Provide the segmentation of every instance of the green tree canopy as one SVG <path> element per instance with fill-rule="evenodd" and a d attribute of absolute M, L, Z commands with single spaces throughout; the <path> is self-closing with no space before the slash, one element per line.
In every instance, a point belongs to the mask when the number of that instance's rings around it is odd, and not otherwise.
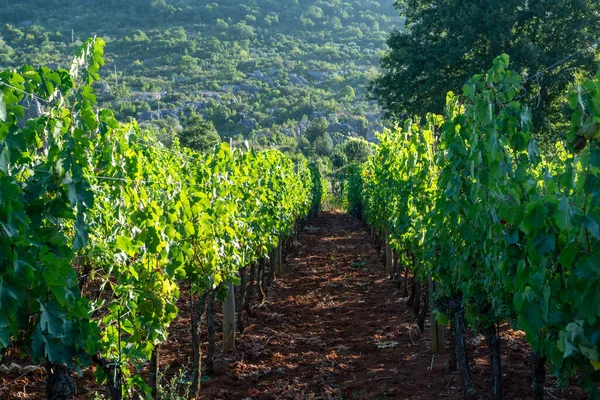
<path fill-rule="evenodd" d="M 363 139 L 350 139 L 343 144 L 341 148 L 346 157 L 348 163 L 359 162 L 357 163 L 362 163 L 366 162 L 368 158 L 372 153 L 372 148 L 370 143 Z"/>
<path fill-rule="evenodd" d="M 180 134 L 180 140 L 182 145 L 198 151 L 204 152 L 212 149 L 222 141 L 212 122 L 205 121 L 201 115 L 193 115 L 183 123 L 183 129 Z"/>
<path fill-rule="evenodd" d="M 319 155 L 323 156 L 327 156 L 331 154 L 333 150 L 333 142 L 329 134 L 326 131 L 323 136 L 318 137 L 315 141 L 314 146 L 315 144 L 315 152 Z"/>
<path fill-rule="evenodd" d="M 334 169 L 338 169 L 344 167 L 347 163 L 348 162 L 346 154 L 342 151 L 342 146 L 337 146 L 330 157 Z"/>
<path fill-rule="evenodd" d="M 307 129 L 305 133 L 306 138 L 313 144 L 318 138 L 324 137 L 326 133 L 329 126 L 328 120 L 324 117 L 320 117 L 315 120 L 313 120 Z"/>
<path fill-rule="evenodd" d="M 375 81 L 374 94 L 390 117 L 401 119 L 407 114 L 442 113 L 447 91 L 459 91 L 469 77 L 486 69 L 499 54 L 506 53 L 511 56 L 511 66 L 525 75 L 532 76 L 579 51 L 558 67 L 547 71 L 528 82 L 527 95 L 539 110 L 533 114 L 538 127 L 544 122 L 546 131 L 551 121 L 540 119 L 562 93 L 578 71 L 595 72 L 593 52 L 591 46 L 600 36 L 598 0 L 561 1 L 549 0 L 478 0 L 452 1 L 396 0 L 395 6 L 406 19 L 406 29 L 393 31 L 388 40 L 389 51 L 382 61 L 382 66 L 386 72 Z"/>

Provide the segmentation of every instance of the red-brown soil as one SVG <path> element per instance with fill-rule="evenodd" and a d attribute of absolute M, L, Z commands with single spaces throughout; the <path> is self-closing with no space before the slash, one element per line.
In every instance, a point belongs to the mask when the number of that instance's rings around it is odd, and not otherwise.
<path fill-rule="evenodd" d="M 299 237 L 299 243 L 288 258 L 284 274 L 276 280 L 268 292 L 266 303 L 254 306 L 255 316 L 247 319 L 244 333 L 238 336 L 237 352 L 222 355 L 217 344 L 216 372 L 202 386 L 202 398 L 227 400 L 270 399 L 462 399 L 462 389 L 458 372 L 447 372 L 448 358 L 446 354 L 432 356 L 429 326 L 423 334 L 419 332 L 413 313 L 386 274 L 364 228 L 354 218 L 338 213 L 327 213 L 314 219 Z M 504 393 L 505 399 L 530 399 L 529 350 L 520 333 L 506 329 L 502 330 Z M 187 299 L 185 294 L 180 302 L 181 316 L 171 328 L 171 339 L 164 347 L 162 363 L 170 365 L 169 372 L 185 367 L 191 354 Z M 468 346 L 473 378 L 482 399 L 491 399 L 491 378 L 487 350 L 483 337 L 469 334 Z M 0 398 L 36 398 L 42 394 L 44 376 L 40 373 L 32 373 L 0 392 Z M 548 399 L 586 399 L 574 385 L 562 391 L 553 386 L 555 379 L 548 376 Z M 105 391 L 92 383 L 89 372 L 77 380 L 78 398 L 90 398 L 95 391 Z M 0 387 L 15 378 L 0 376 Z"/>

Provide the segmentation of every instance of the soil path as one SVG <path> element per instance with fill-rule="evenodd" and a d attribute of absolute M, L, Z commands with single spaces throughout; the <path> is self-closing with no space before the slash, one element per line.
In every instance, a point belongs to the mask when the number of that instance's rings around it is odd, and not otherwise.
<path fill-rule="evenodd" d="M 314 219 L 299 238 L 300 244 L 289 258 L 284 274 L 275 281 L 268 294 L 266 303 L 256 309 L 256 317 L 249 320 L 249 327 L 239 339 L 238 352 L 217 362 L 217 373 L 203 386 L 203 399 L 216 399 L 462 399 L 459 373 L 447 371 L 448 355 L 431 356 L 429 326 L 424 333 L 419 333 L 412 310 L 407 307 L 399 292 L 389 280 L 363 226 L 350 216 L 338 213 L 326 213 Z M 506 329 L 503 333 L 504 393 L 506 399 L 530 399 L 528 350 L 521 335 Z M 491 378 L 485 343 L 480 336 L 470 335 L 468 346 L 474 380 L 482 399 L 490 398 Z M 548 389 L 551 398 L 560 399 L 586 398 L 574 387 L 566 390 Z"/>
<path fill-rule="evenodd" d="M 358 221 L 344 214 L 328 213 L 314 219 L 299 238 L 300 245 L 288 259 L 284 274 L 274 282 L 264 306 L 258 308 L 255 321 L 240 338 L 236 360 L 223 360 L 216 377 L 204 386 L 204 398 L 243 399 L 308 399 L 447 398 L 458 392 L 455 375 L 446 375 L 444 356 L 434 360 L 432 373 L 426 373 L 433 362 L 426 336 L 419 333 L 412 315 L 398 299 L 364 229 Z"/>

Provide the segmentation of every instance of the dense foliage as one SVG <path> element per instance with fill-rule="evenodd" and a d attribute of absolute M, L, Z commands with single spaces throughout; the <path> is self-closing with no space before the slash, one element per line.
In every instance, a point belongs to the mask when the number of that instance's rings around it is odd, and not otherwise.
<path fill-rule="evenodd" d="M 527 102 L 532 106 L 534 122 L 538 128 L 536 135 L 553 130 L 553 124 L 563 123 L 565 116 L 559 103 L 567 87 L 578 73 L 592 70 L 595 62 L 593 48 L 600 33 L 600 17 L 597 0 L 563 1 L 545 0 L 539 1 L 513 0 L 500 2 L 491 0 L 472 0 L 464 2 L 409 0 L 396 0 L 396 6 L 401 14 L 406 17 L 406 30 L 393 32 L 387 41 L 390 49 L 381 62 L 386 72 L 376 80 L 375 92 L 382 106 L 388 114 L 400 120 L 414 114 L 442 113 L 445 104 L 443 95 L 449 91 L 457 91 L 469 77 L 484 70 L 499 53 L 510 54 L 514 70 L 532 79 L 523 83 Z M 545 69 L 568 57 L 568 61 L 559 68 Z M 560 130 L 554 129 L 553 135 L 560 135 Z"/>
<path fill-rule="evenodd" d="M 408 120 L 403 128 L 381 134 L 381 144 L 368 163 L 351 175 L 349 199 L 352 211 L 364 214 L 369 222 L 381 232 L 390 232 L 389 242 L 417 277 L 435 281 L 438 320 L 456 314 L 463 315 L 471 328 L 497 335 L 496 326 L 508 321 L 514 328 L 525 331 L 533 352 L 546 359 L 562 383 L 578 372 L 581 385 L 597 399 L 600 377 L 600 312 L 598 300 L 600 249 L 600 73 L 593 79 L 572 84 L 568 91 L 568 105 L 572 112 L 567 147 L 558 143 L 552 157 L 542 157 L 535 140 L 531 112 L 516 96 L 522 91 L 522 77 L 509 69 L 509 58 L 505 55 L 496 59 L 486 75 L 476 75 L 464 86 L 462 95 L 448 94 L 444 115 L 429 115 L 423 120 Z M 501 394 L 501 385 L 495 381 L 494 390 L 497 399 Z"/>
<path fill-rule="evenodd" d="M 327 157 L 330 148 L 351 136 L 373 137 L 382 128 L 378 106 L 368 99 L 367 83 L 377 75 L 380 55 L 385 46 L 386 35 L 391 29 L 401 27 L 401 20 L 390 3 L 370 0 L 250 1 L 134 0 L 126 2 L 110 1 L 36 1 L 23 2 L 0 2 L 0 13 L 3 17 L 0 29 L 0 68 L 25 64 L 65 66 L 74 50 L 81 44 L 78 39 L 97 35 L 107 39 L 107 66 L 105 74 L 96 86 L 100 105 L 113 110 L 118 120 L 125 121 L 133 118 L 143 125 L 150 125 L 168 137 L 176 135 L 187 118 L 194 112 L 213 124 L 223 139 L 246 140 L 265 147 L 275 145 L 287 154 L 301 152 L 309 158 L 317 154 Z M 312 121 L 320 117 L 327 117 L 330 140 L 306 143 L 302 137 Z"/>
<path fill-rule="evenodd" d="M 265 255 L 290 233 L 297 220 L 318 208 L 323 188 L 317 170 L 300 161 L 295 163 L 276 150 L 233 149 L 224 143 L 206 155 L 178 147 L 177 141 L 168 149 L 134 123 L 119 123 L 110 110 L 98 109 L 92 85 L 99 78 L 104 42 L 98 39 L 85 41 L 70 70 L 26 67 L 0 72 L 0 316 L 0 350 L 15 345 L 35 362 L 80 369 L 95 361 L 101 379 L 108 379 L 114 390 L 121 391 L 118 382 L 122 373 L 127 387 L 148 388 L 137 371 L 151 357 L 154 346 L 166 340 L 168 326 L 178 314 L 176 303 L 182 284 L 201 294 L 226 282 L 239 282 L 239 270 Z M 27 119 L 23 105 L 33 97 L 44 104 L 38 118 Z"/>

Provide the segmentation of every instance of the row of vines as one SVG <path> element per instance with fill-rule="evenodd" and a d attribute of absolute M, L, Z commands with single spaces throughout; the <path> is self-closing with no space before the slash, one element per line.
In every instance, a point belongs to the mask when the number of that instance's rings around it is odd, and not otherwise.
<path fill-rule="evenodd" d="M 381 144 L 366 165 L 355 167 L 349 174 L 349 202 L 352 212 L 369 223 L 395 252 L 401 272 L 414 274 L 416 281 L 435 287 L 433 316 L 442 325 L 451 323 L 453 360 L 457 360 L 467 399 L 476 398 L 476 392 L 471 380 L 465 343 L 465 328 L 484 334 L 490 347 L 494 399 L 502 398 L 499 326 L 506 324 L 524 332 L 532 350 L 533 392 L 536 399 L 544 398 L 544 379 L 546 366 L 564 385 L 574 375 L 592 398 L 599 398 L 600 362 L 600 72 L 594 79 L 573 84 L 568 95 L 571 118 L 567 144 L 557 143 L 554 155 L 542 155 L 533 137 L 531 111 L 517 99 L 524 89 L 522 77 L 509 69 L 509 57 L 504 55 L 495 60 L 488 74 L 474 76 L 464 87 L 462 95 L 448 94 L 444 115 L 428 115 L 424 120 L 408 120 L 403 127 L 385 132 L 380 136 Z"/>
<path fill-rule="evenodd" d="M 198 321 L 207 298 L 227 298 L 228 288 L 246 281 L 245 267 L 259 264 L 297 230 L 300 221 L 318 210 L 323 187 L 317 171 L 302 163 L 294 163 L 277 151 L 235 150 L 224 144 L 206 156 L 174 145 L 167 149 L 133 124 L 119 123 L 109 110 L 97 110 L 93 85 L 103 64 L 103 40 L 94 38 L 84 43 L 70 70 L 24 67 L 18 70 L 0 72 L 0 357 L 11 347 L 48 369 L 48 398 L 68 398 L 68 375 L 95 363 L 99 379 L 109 385 L 112 398 L 120 398 L 135 389 L 150 396 L 153 386 L 138 373 L 156 354 L 157 347 L 167 340 L 169 326 L 178 315 L 177 301 L 182 287 L 190 291 L 194 348 L 192 391 L 195 396 L 199 390 L 201 364 Z M 41 114 L 28 119 L 23 104 L 43 103 Z"/>

